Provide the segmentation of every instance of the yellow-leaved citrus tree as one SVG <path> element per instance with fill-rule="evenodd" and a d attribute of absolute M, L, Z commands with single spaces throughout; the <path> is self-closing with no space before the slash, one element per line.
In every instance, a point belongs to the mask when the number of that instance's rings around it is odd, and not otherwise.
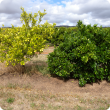
<path fill-rule="evenodd" d="M 39 10 L 38 13 L 34 13 L 34 17 L 32 14 L 32 13 L 27 14 L 25 10 L 24 12 L 24 8 L 21 7 L 21 9 L 23 12 L 21 14 L 21 20 L 23 23 L 23 20 L 25 24 L 22 25 L 22 27 L 14 27 L 13 24 L 11 29 L 5 29 L 5 31 L 2 29 L 1 28 L 0 35 L 0 60 L 3 64 L 4 61 L 6 61 L 6 66 L 8 66 L 10 64 L 14 66 L 18 64 L 25 66 L 25 64 L 28 60 L 29 62 L 31 57 L 36 56 L 37 58 L 37 54 L 34 53 L 37 52 L 41 53 L 45 47 L 46 38 L 47 39 L 51 39 L 54 32 L 54 27 L 56 24 L 57 23 L 53 23 L 53 25 L 50 24 L 46 21 L 47 22 L 42 25 L 39 25 L 39 24 L 41 21 L 42 17 L 46 14 L 45 11 L 47 10 L 44 10 L 44 13 L 41 13 Z M 38 15 L 39 14 L 40 16 L 39 21 L 37 20 L 35 19 Z M 29 26 L 29 22 L 32 21 L 31 23 L 31 27 Z M 38 21 L 38 25 L 36 22 Z"/>

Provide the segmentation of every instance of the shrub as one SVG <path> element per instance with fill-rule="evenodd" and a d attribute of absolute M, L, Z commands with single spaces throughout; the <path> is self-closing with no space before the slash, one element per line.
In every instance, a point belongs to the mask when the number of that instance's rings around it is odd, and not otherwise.
<path fill-rule="evenodd" d="M 69 34 L 65 33 L 64 40 L 65 41 L 58 46 L 60 47 L 55 48 L 53 52 L 48 55 L 48 61 L 47 59 L 48 65 L 48 70 L 49 70 L 51 74 L 57 74 L 57 75 L 62 77 L 65 79 L 70 77 L 71 76 L 74 78 L 79 78 L 79 84 L 80 86 L 84 86 L 87 82 L 95 82 L 97 78 L 103 80 L 104 78 L 108 78 L 109 81 L 110 79 L 110 68 L 109 70 L 110 63 L 110 59 L 109 61 L 110 55 L 110 46 L 109 44 L 110 40 L 110 36 L 107 30 L 103 30 L 102 27 L 98 28 L 96 24 L 93 27 L 90 25 L 85 26 L 87 25 L 82 24 L 82 21 L 78 21 L 77 23 L 78 31 L 77 33 L 73 33 Z"/>

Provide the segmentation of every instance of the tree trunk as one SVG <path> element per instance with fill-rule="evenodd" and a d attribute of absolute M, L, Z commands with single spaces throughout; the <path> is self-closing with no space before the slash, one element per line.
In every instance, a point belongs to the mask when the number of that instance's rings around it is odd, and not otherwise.
<path fill-rule="evenodd" d="M 25 70 L 25 65 L 21 65 L 22 67 L 22 74 L 24 74 L 26 69 Z"/>

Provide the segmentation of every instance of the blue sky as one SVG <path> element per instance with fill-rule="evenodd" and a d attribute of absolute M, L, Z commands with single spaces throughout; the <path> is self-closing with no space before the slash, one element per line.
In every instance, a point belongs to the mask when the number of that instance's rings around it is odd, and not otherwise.
<path fill-rule="evenodd" d="M 22 6 L 27 13 L 31 13 L 31 11 L 33 15 L 39 11 L 44 12 L 44 8 L 45 9 L 47 14 L 42 18 L 42 22 L 39 24 L 44 24 L 46 21 L 47 19 L 50 24 L 56 23 L 56 26 L 66 25 L 71 26 L 76 26 L 76 25 L 78 21 L 79 20 L 83 21 L 84 24 L 92 24 L 90 25 L 98 24 L 98 26 L 109 27 L 110 27 L 110 0 L 0 0 L 0 26 L 1 28 L 3 23 L 4 25 L 4 27 L 11 27 L 11 23 L 12 24 L 16 27 L 20 26 L 21 27 L 23 23 L 21 23 L 20 18 L 22 11 L 20 8 Z M 31 27 L 31 22 L 30 25 Z"/>

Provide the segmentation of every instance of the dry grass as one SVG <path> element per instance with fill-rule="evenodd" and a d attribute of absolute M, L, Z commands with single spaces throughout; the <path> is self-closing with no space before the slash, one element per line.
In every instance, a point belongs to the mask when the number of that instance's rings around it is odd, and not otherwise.
<path fill-rule="evenodd" d="M 65 94 L 65 96 L 57 94 L 52 94 L 48 92 L 45 92 L 45 93 L 41 91 L 37 92 L 30 91 L 26 91 L 26 90 L 22 88 L 19 92 L 19 88 L 14 89 L 10 88 L 1 88 L 4 89 L 0 91 L 0 106 L 6 110 L 9 110 L 10 107 L 10 110 L 23 110 L 21 109 L 28 110 L 45 110 L 43 109 L 50 110 L 81 110 L 90 110 L 89 108 L 96 110 L 97 107 L 97 110 L 105 110 L 107 109 L 109 105 L 107 107 L 107 101 L 104 99 L 96 99 L 90 100 L 92 99 L 86 99 L 86 100 L 79 98 L 81 97 L 77 98 L 75 96 L 71 96 L 69 99 L 70 96 L 69 96 Z M 8 92 L 4 91 L 7 90 L 8 90 Z M 14 99 L 16 100 L 13 100 Z M 74 106 L 75 105 L 77 106 Z M 99 106 L 100 105 L 102 106 Z"/>
<path fill-rule="evenodd" d="M 0 87 L 3 89 L 0 89 L 0 106 L 6 110 L 39 110 L 68 110 L 66 109 L 71 110 L 106 110 L 110 105 L 107 103 L 110 103 L 106 100 L 101 98 L 99 99 L 100 98 L 89 99 L 91 98 L 85 99 L 81 97 L 82 96 L 67 94 L 61 94 L 55 93 L 57 94 L 51 94 L 53 93 L 46 91 L 48 92 L 38 91 L 34 91 L 30 89 L 29 90 L 25 90 L 25 88 L 20 88 L 18 84 L 15 88 L 15 85 L 11 85 L 7 87 Z"/>

